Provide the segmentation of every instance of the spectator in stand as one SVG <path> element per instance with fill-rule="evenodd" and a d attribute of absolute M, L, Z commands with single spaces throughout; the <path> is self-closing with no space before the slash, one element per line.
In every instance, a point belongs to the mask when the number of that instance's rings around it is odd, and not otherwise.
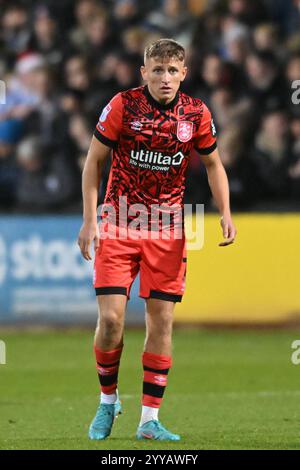
<path fill-rule="evenodd" d="M 300 198 L 300 112 L 295 109 L 290 122 L 290 129 L 292 141 L 291 142 L 291 165 L 288 170 L 288 174 L 290 181 L 290 185 L 291 197 L 299 202 Z"/>
<path fill-rule="evenodd" d="M 87 39 L 87 33 L 88 25 L 92 18 L 98 14 L 104 15 L 105 11 L 99 4 L 96 0 L 79 0 L 75 5 L 74 11 L 75 17 L 76 22 L 74 26 L 71 30 L 69 35 L 70 41 L 73 46 L 76 50 L 81 50 L 82 47 L 86 47 Z"/>
<path fill-rule="evenodd" d="M 55 18 L 49 9 L 44 5 L 39 5 L 35 11 L 33 21 L 33 30 L 29 44 L 30 49 L 42 54 L 48 65 L 50 65 L 55 68 L 59 67 L 63 58 L 63 51 L 65 47 L 64 40 L 61 35 Z"/>
<path fill-rule="evenodd" d="M 20 137 L 19 129 L 10 121 L 5 122 L 0 122 L 0 206 L 1 210 L 7 210 L 11 209 L 15 202 L 16 196 L 16 190 L 18 181 L 19 171 L 18 165 L 15 163 L 14 152 L 16 144 Z"/>
<path fill-rule="evenodd" d="M 287 197 L 289 192 L 288 181 L 288 169 L 290 165 L 290 161 L 288 133 L 288 122 L 286 113 L 283 110 L 279 109 L 265 113 L 262 118 L 260 129 L 256 136 L 254 149 L 252 159 L 256 169 L 257 178 L 256 187 L 262 197 L 266 199 L 273 200 Z"/>
<path fill-rule="evenodd" d="M 108 53 L 115 49 L 121 48 L 118 41 L 118 37 L 111 26 L 109 16 L 107 12 L 101 8 L 97 8 L 91 17 L 87 16 L 86 21 L 82 24 L 78 40 L 74 39 L 73 42 L 73 46 L 83 55 L 92 62 L 96 59 L 103 58 Z"/>
<path fill-rule="evenodd" d="M 229 14 L 233 16 L 239 22 L 252 27 L 258 23 L 263 22 L 267 17 L 267 11 L 266 6 L 263 0 L 230 0 L 227 2 L 228 6 L 228 10 Z"/>
<path fill-rule="evenodd" d="M 257 199 L 256 190 L 256 170 L 254 164 L 248 157 L 249 150 L 245 144 L 243 129 L 238 125 L 238 121 L 233 120 L 231 124 L 227 126 L 225 130 L 219 134 L 218 145 L 222 161 L 227 173 L 231 192 L 231 200 L 235 207 L 239 209 L 244 209 L 249 207 Z"/>
<path fill-rule="evenodd" d="M 246 63 L 246 71 L 249 78 L 249 95 L 253 101 L 253 104 L 261 111 L 265 109 L 266 110 L 271 107 L 280 106 L 284 105 L 285 99 L 285 85 L 283 79 L 280 74 L 279 67 L 273 54 L 268 52 L 259 52 L 255 51 L 248 55 Z"/>
<path fill-rule="evenodd" d="M 40 68 L 44 66 L 44 60 L 42 56 L 33 53 L 23 54 L 16 63 L 15 73 L 8 76 L 6 96 L 6 103 L 0 106 L 0 129 L 4 126 L 8 126 L 13 135 L 16 143 L 20 139 L 26 127 L 26 121 L 30 116 L 38 107 L 40 102 L 38 94 L 35 88 L 35 82 Z"/>
<path fill-rule="evenodd" d="M 70 91 L 77 96 L 81 103 L 82 108 L 89 114 L 87 115 L 96 116 L 98 113 L 99 107 L 103 98 L 103 94 L 96 76 L 96 72 L 93 66 L 83 55 L 75 55 L 68 58 L 65 64 L 65 78 L 66 90 Z"/>
<path fill-rule="evenodd" d="M 35 72 L 32 84 L 33 84 L 36 95 L 38 98 L 38 105 L 29 116 L 26 122 L 26 132 L 31 133 L 38 133 L 44 145 L 60 150 L 63 146 L 63 142 L 65 137 L 65 132 L 64 119 L 60 105 L 57 87 L 52 73 L 48 67 L 40 67 Z"/>
<path fill-rule="evenodd" d="M 243 123 L 247 120 L 251 110 L 251 101 L 247 97 L 239 98 L 232 88 L 226 87 L 218 87 L 215 91 L 211 93 L 210 106 L 216 122 L 218 129 L 221 130 L 227 127 L 234 121 L 241 124 L 238 126 L 243 129 Z"/>
<path fill-rule="evenodd" d="M 289 59 L 286 65 L 286 108 L 290 110 L 293 114 L 295 106 L 292 100 L 292 94 L 296 91 L 295 86 L 295 82 L 297 84 L 300 79 L 300 48 L 299 52 L 292 54 Z"/>
<path fill-rule="evenodd" d="M 88 62 L 84 56 L 80 55 L 75 55 L 68 58 L 65 64 L 65 82 L 68 89 L 77 91 L 77 92 L 82 94 L 83 97 L 87 95 L 91 87 L 92 81 L 92 74 Z"/>
<path fill-rule="evenodd" d="M 84 115 L 78 113 L 78 114 L 72 116 L 69 122 L 70 148 L 70 152 L 72 155 L 73 161 L 76 166 L 77 171 L 82 172 L 85 162 L 87 154 L 90 144 L 91 136 L 93 132 L 93 124 L 90 124 L 87 119 Z M 104 199 L 106 185 L 108 177 L 110 166 L 110 161 L 108 160 L 103 171 L 101 182 L 101 186 L 99 189 L 100 199 L 102 203 Z M 81 198 L 81 184 L 78 184 L 77 189 L 78 189 L 77 198 Z"/>
<path fill-rule="evenodd" d="M 73 147 L 72 152 L 76 161 L 76 164 L 82 172 L 84 165 L 87 153 L 89 148 L 91 137 L 93 130 L 92 126 L 89 125 L 88 121 L 85 116 L 78 113 L 71 116 L 69 123 L 69 135 L 71 139 Z"/>
<path fill-rule="evenodd" d="M 113 11 L 114 27 L 116 27 L 118 31 L 122 32 L 124 30 L 134 26 L 138 23 L 141 19 L 137 0 L 117 0 L 114 2 Z"/>
<path fill-rule="evenodd" d="M 30 136 L 21 141 L 17 149 L 17 160 L 20 167 L 21 175 L 17 189 L 17 209 L 23 211 L 38 212 L 46 210 L 58 210 L 72 203 L 72 199 L 75 191 L 77 182 L 72 171 L 66 161 L 65 157 L 60 154 L 51 155 L 48 149 L 43 147 L 41 139 L 36 136 Z"/>
<path fill-rule="evenodd" d="M 203 62 L 198 64 L 198 68 L 194 70 L 195 76 L 193 83 L 194 93 L 195 97 L 200 97 L 204 102 L 209 102 L 210 96 L 215 89 L 222 84 L 223 74 L 223 64 L 221 59 L 217 53 L 212 52 L 203 58 Z"/>
<path fill-rule="evenodd" d="M 250 35 L 249 28 L 245 24 L 241 23 L 233 16 L 228 15 L 221 20 L 222 37 L 221 38 L 222 45 L 221 49 L 221 53 L 223 58 L 230 61 L 234 63 L 239 67 L 243 67 L 245 59 L 249 50 L 249 41 Z"/>
<path fill-rule="evenodd" d="M 257 25 L 253 32 L 253 38 L 254 46 L 257 51 L 264 52 L 270 52 L 278 55 L 279 58 L 282 53 L 283 47 L 280 45 L 278 27 L 271 23 L 264 23 Z"/>
<path fill-rule="evenodd" d="M 145 45 L 148 41 L 148 32 L 145 28 L 139 27 L 132 27 L 125 30 L 122 37 L 124 47 L 127 53 L 132 55 L 139 56 L 142 61 Z"/>
<path fill-rule="evenodd" d="M 286 1 L 285 4 L 285 11 L 288 11 L 288 15 L 286 19 L 285 26 L 289 34 L 298 33 L 299 33 L 300 27 L 300 0 L 292 0 L 290 4 L 291 5 L 286 5 Z"/>
<path fill-rule="evenodd" d="M 163 36 L 171 36 L 175 39 L 182 42 L 185 47 L 189 47 L 192 37 L 191 37 L 193 30 L 193 18 L 185 7 L 183 2 L 179 0 L 162 0 L 162 1 L 158 8 L 154 10 L 147 15 L 146 22 L 147 25 L 160 31 Z"/>
<path fill-rule="evenodd" d="M 116 83 L 118 89 L 127 89 L 135 87 L 140 85 L 140 76 L 138 72 L 138 65 L 134 57 L 129 56 L 124 54 L 119 57 L 116 65 L 114 77 L 115 77 Z"/>
<path fill-rule="evenodd" d="M 9 4 L 4 11 L 1 21 L 1 35 L 4 46 L 10 53 L 19 54 L 26 51 L 29 42 L 30 36 L 30 30 L 28 13 L 26 7 L 20 3 L 16 2 L 9 2 Z"/>

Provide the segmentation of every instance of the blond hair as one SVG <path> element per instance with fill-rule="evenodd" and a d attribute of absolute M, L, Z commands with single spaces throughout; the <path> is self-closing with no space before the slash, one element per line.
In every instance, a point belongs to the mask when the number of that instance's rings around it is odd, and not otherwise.
<path fill-rule="evenodd" d="M 147 59 L 152 58 L 169 59 L 174 58 L 180 61 L 184 61 L 185 57 L 185 50 L 182 45 L 173 39 L 163 38 L 164 39 L 159 39 L 147 45 L 144 52 L 144 62 Z"/>

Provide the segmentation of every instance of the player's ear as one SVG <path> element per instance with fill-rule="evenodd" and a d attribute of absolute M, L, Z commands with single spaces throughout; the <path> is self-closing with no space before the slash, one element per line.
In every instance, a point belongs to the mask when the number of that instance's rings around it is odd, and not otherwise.
<path fill-rule="evenodd" d="M 146 76 L 147 74 L 145 66 L 144 65 L 140 67 L 140 70 L 143 80 L 146 80 L 147 78 Z"/>
<path fill-rule="evenodd" d="M 187 68 L 185 65 L 182 70 L 182 76 L 181 81 L 184 81 L 185 77 L 186 79 L 187 72 Z"/>

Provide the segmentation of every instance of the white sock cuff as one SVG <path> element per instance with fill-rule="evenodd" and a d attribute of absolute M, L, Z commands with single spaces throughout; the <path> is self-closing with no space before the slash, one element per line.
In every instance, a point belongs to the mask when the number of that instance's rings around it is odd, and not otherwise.
<path fill-rule="evenodd" d="M 101 393 L 100 398 L 100 402 L 104 404 L 115 404 L 118 398 L 118 392 L 116 389 L 116 392 L 111 394 L 106 394 L 102 392 Z"/>
<path fill-rule="evenodd" d="M 141 418 L 139 426 L 141 426 L 145 423 L 152 420 L 158 420 L 158 418 L 159 408 L 150 407 L 146 406 L 142 406 L 142 411 Z"/>

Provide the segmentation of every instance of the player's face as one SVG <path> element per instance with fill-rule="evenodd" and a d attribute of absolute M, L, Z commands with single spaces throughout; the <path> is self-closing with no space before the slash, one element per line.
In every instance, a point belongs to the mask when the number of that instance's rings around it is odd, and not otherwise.
<path fill-rule="evenodd" d="M 141 67 L 141 73 L 143 78 L 147 83 L 151 95 L 159 102 L 167 104 L 173 100 L 179 88 L 180 84 L 185 78 L 187 71 L 183 61 L 180 61 L 176 59 L 170 59 L 150 58 L 146 60 L 145 65 Z"/>

